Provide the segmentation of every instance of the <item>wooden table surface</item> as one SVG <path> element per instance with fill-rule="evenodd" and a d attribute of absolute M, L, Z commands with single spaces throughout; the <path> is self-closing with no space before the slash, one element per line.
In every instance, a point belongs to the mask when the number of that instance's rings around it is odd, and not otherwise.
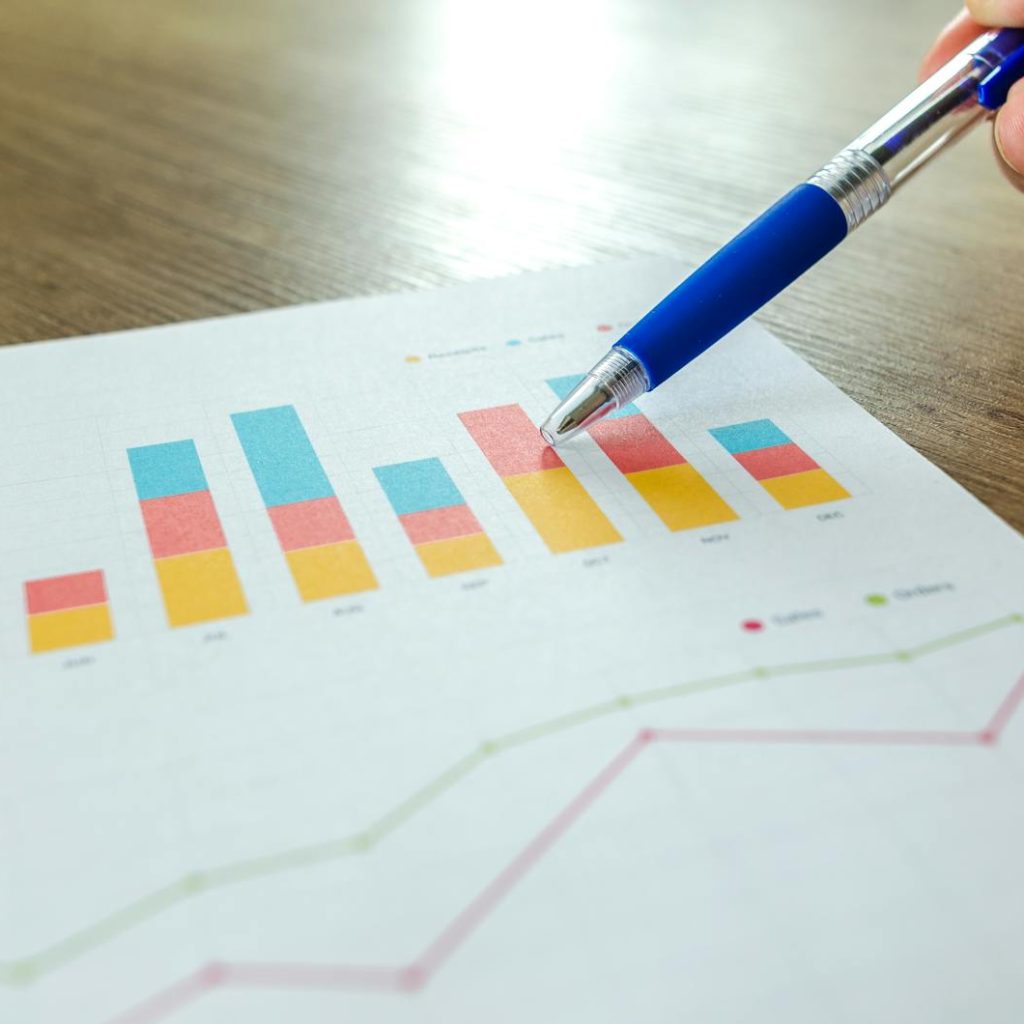
<path fill-rule="evenodd" d="M 697 263 L 758 211 L 853 137 L 911 86 L 920 56 L 951 8 L 937 0 L 747 0 L 374 0 L 4 0 L 0 33 L 0 344 L 91 333 L 324 299 L 413 289 L 654 252 Z M 761 314 L 764 322 L 853 397 L 1018 528 L 1024 528 L 1024 202 L 994 167 L 987 129 L 970 138 L 907 188 L 888 210 Z"/>

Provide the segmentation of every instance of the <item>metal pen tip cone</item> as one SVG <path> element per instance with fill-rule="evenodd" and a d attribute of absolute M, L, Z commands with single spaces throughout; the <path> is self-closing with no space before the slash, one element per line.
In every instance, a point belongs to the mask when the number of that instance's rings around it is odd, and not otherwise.
<path fill-rule="evenodd" d="M 610 391 L 588 375 L 567 397 L 541 425 L 540 432 L 545 441 L 552 447 L 572 438 L 615 408 L 615 400 Z"/>

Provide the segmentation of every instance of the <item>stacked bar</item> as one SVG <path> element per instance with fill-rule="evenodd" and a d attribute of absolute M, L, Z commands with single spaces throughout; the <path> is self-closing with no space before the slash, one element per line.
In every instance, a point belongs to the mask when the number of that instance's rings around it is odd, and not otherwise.
<path fill-rule="evenodd" d="M 702 527 L 734 520 L 739 517 L 718 493 L 633 403 L 614 412 L 590 428 L 590 435 L 665 525 L 673 531 Z M 578 374 L 548 380 L 548 384 L 563 400 L 583 378 Z"/>
<path fill-rule="evenodd" d="M 435 577 L 501 565 L 502 559 L 438 457 L 373 468 L 374 473 L 429 575 Z"/>
<path fill-rule="evenodd" d="M 622 541 L 619 533 L 553 449 L 544 443 L 536 427 L 519 405 L 508 405 L 459 414 L 459 418 L 552 553 L 561 553 Z"/>
<path fill-rule="evenodd" d="M 169 623 L 173 628 L 245 614 L 248 607 L 221 525 L 195 445 L 191 439 L 128 449 L 128 456 Z"/>
<path fill-rule="evenodd" d="M 309 602 L 377 588 L 378 583 L 294 407 L 289 405 L 233 414 L 231 419 L 302 600 Z"/>
<path fill-rule="evenodd" d="M 849 498 L 849 493 L 768 418 L 713 429 L 709 432 L 784 508 L 791 509 Z"/>
<path fill-rule="evenodd" d="M 114 634 L 103 571 L 97 570 L 28 581 L 24 586 L 30 650 L 33 654 L 110 640 Z"/>

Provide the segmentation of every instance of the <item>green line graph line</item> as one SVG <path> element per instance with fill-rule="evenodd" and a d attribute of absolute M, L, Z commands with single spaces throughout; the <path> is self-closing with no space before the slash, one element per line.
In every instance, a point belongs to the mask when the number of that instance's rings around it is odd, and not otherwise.
<path fill-rule="evenodd" d="M 329 862 L 372 850 L 374 846 L 409 822 L 490 759 L 508 751 L 632 708 L 717 690 L 747 682 L 913 661 L 1023 623 L 1024 615 L 1017 613 L 951 633 L 913 647 L 865 655 L 763 666 L 630 693 L 578 709 L 499 736 L 483 742 L 360 831 L 344 837 L 192 871 L 36 951 L 15 961 L 0 962 L 0 984 L 11 987 L 25 987 L 177 906 L 212 890 Z"/>

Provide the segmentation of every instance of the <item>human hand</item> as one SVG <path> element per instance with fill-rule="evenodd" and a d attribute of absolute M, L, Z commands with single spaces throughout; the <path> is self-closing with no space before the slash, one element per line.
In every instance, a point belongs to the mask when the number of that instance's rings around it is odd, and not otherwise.
<path fill-rule="evenodd" d="M 1024 27 L 1024 0 L 966 0 L 966 8 L 946 26 L 924 59 L 920 71 L 921 79 L 930 75 L 989 27 Z M 1010 89 L 1007 101 L 997 114 L 994 127 L 994 139 L 996 151 L 1005 174 L 1014 185 L 1024 191 L 1024 81 L 1019 81 Z"/>

